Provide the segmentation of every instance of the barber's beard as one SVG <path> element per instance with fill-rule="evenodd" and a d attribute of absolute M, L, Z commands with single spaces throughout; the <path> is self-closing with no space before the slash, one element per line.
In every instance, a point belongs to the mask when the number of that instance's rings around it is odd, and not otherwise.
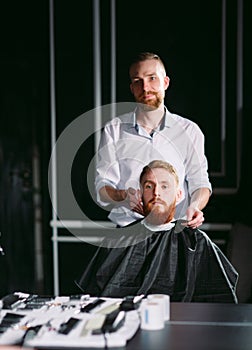
<path fill-rule="evenodd" d="M 148 222 L 154 225 L 160 225 L 168 223 L 173 220 L 176 208 L 176 201 L 168 206 L 166 202 L 161 201 L 157 206 L 157 204 L 153 205 L 152 201 L 149 201 L 144 207 L 144 211 L 147 223 Z"/>
<path fill-rule="evenodd" d="M 141 103 L 140 109 L 141 108 L 145 111 L 151 111 L 157 109 L 162 104 L 163 100 L 163 96 L 161 96 L 160 92 L 155 92 L 151 91 L 143 94 L 136 100 L 138 101 L 136 102 Z M 155 99 L 146 100 L 145 101 L 144 96 L 149 94 L 150 93 L 156 97 Z"/>

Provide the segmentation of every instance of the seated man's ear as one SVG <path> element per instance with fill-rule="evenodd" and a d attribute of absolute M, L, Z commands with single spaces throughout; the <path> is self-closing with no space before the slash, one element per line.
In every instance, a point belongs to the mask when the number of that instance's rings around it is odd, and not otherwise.
<path fill-rule="evenodd" d="M 182 190 L 180 189 L 177 190 L 176 199 L 176 203 L 177 203 L 181 200 L 182 196 Z"/>

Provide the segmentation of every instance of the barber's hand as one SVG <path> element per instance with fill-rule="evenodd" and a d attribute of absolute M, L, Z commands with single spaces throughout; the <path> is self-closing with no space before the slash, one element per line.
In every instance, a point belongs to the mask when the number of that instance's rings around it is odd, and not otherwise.
<path fill-rule="evenodd" d="M 204 221 L 204 215 L 202 211 L 197 208 L 189 206 L 186 213 L 187 215 L 187 222 L 186 226 L 190 227 L 194 229 L 200 226 Z"/>
<path fill-rule="evenodd" d="M 131 210 L 136 212 L 142 215 L 144 215 L 142 201 L 141 197 L 140 190 L 135 190 L 134 188 L 130 187 L 125 191 L 127 192 L 127 196 L 126 199 L 129 205 Z"/>

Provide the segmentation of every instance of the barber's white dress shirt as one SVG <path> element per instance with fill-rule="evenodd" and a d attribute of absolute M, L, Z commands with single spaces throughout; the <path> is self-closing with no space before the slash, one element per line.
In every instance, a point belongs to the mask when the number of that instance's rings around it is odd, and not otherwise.
<path fill-rule="evenodd" d="M 159 128 L 150 135 L 141 126 L 136 123 L 136 117 L 135 112 L 124 114 L 113 119 L 105 125 L 102 135 L 98 153 L 97 168 L 95 183 L 98 203 L 105 208 L 108 204 L 101 201 L 99 197 L 99 189 L 107 184 L 117 189 L 126 189 L 130 187 L 137 189 L 139 188 L 139 177 L 143 167 L 153 160 L 163 160 L 172 164 L 177 170 L 183 195 L 182 200 L 177 204 L 175 218 L 176 219 L 185 217 L 187 208 L 190 201 L 190 195 L 196 190 L 200 188 L 205 187 L 212 191 L 211 185 L 209 181 L 207 160 L 205 155 L 204 144 L 204 136 L 197 124 L 187 119 L 171 113 L 166 108 L 164 117 Z M 124 226 L 140 218 L 140 215 L 130 210 L 126 205 L 119 205 L 112 209 L 108 217 L 113 222 L 121 226 Z"/>

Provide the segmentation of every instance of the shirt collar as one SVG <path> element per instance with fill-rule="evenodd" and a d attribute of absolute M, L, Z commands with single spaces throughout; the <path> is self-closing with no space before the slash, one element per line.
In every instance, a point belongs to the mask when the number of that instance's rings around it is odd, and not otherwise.
<path fill-rule="evenodd" d="M 165 111 L 164 118 L 162 119 L 161 124 L 159 130 L 163 130 L 166 127 L 172 127 L 174 123 L 174 121 L 172 117 L 172 115 L 164 105 Z M 137 106 L 134 111 L 132 113 L 132 123 L 131 127 L 135 128 L 138 133 L 139 127 L 136 120 L 136 116 Z"/>

